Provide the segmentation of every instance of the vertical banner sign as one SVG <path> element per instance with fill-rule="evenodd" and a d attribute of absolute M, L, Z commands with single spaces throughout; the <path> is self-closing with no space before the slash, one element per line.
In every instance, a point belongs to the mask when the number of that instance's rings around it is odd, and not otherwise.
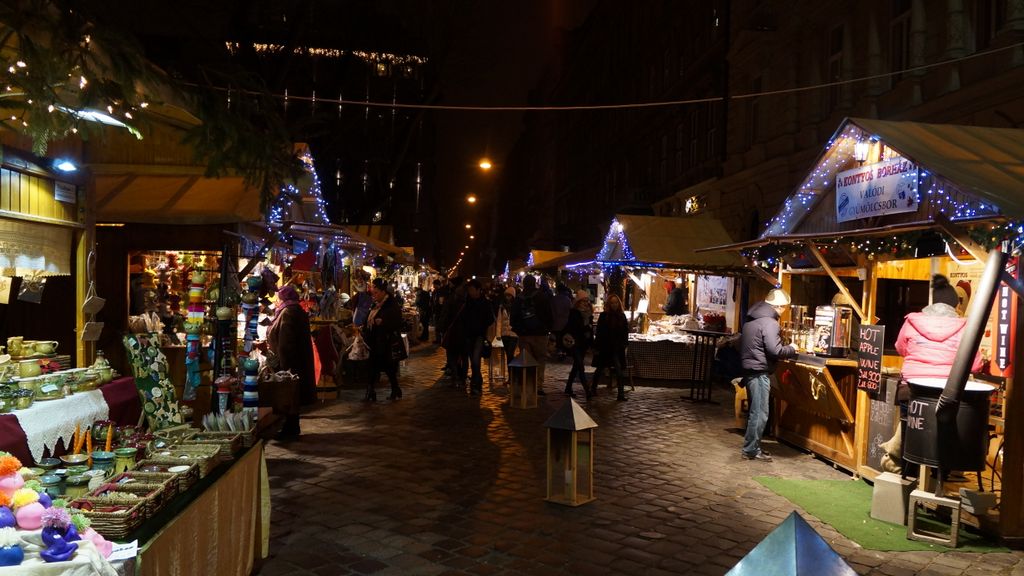
<path fill-rule="evenodd" d="M 875 395 L 879 391 L 881 384 L 882 355 L 885 327 L 882 325 L 872 325 L 862 324 L 859 329 L 858 368 L 857 388 Z"/>
<path fill-rule="evenodd" d="M 1013 314 L 1012 305 L 1014 298 L 1014 293 L 1005 283 L 1001 283 L 997 293 L 996 309 L 997 315 L 996 321 L 997 330 L 994 351 L 994 358 L 996 365 L 1001 371 L 1005 371 L 1009 365 L 1012 352 L 1011 339 L 1011 331 L 1013 327 Z M 1017 278 L 1017 259 L 1011 259 L 1007 266 L 1007 272 L 1012 278 Z"/>
<path fill-rule="evenodd" d="M 901 158 L 890 160 L 841 172 L 836 175 L 836 209 L 837 223 L 883 215 L 917 211 L 918 207 L 918 172 L 916 164 Z"/>

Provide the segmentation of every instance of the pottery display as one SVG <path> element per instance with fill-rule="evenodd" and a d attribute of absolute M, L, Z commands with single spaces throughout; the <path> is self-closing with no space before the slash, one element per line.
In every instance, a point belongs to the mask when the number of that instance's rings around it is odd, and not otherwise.
<path fill-rule="evenodd" d="M 34 345 L 35 353 L 47 355 L 55 354 L 59 343 L 58 341 L 37 341 Z"/>
<path fill-rule="evenodd" d="M 23 356 L 23 349 L 24 339 L 21 335 L 7 338 L 7 351 L 12 356 Z"/>
<path fill-rule="evenodd" d="M 23 360 L 18 362 L 19 371 L 19 375 L 23 378 L 38 376 L 42 373 L 39 361 L 33 359 L 31 360 Z"/>

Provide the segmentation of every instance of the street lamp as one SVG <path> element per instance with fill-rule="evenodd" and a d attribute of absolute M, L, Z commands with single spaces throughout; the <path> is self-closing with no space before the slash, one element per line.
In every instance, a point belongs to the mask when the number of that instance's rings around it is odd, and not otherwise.
<path fill-rule="evenodd" d="M 468 230 L 472 228 L 472 225 L 470 223 L 466 223 L 465 226 L 466 229 Z"/>
<path fill-rule="evenodd" d="M 471 241 L 472 240 L 475 239 L 475 236 L 471 234 L 469 237 Z"/>
<path fill-rule="evenodd" d="M 478 164 L 479 168 L 485 171 L 492 169 L 492 164 L 488 158 L 482 158 Z"/>
<path fill-rule="evenodd" d="M 473 204 L 477 202 L 477 198 L 474 194 L 470 194 L 466 199 L 468 203 Z"/>

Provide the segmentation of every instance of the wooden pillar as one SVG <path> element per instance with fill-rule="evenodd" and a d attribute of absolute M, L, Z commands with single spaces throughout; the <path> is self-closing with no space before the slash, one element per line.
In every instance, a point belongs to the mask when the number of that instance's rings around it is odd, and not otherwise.
<path fill-rule="evenodd" d="M 1024 325 L 1024 302 L 1019 295 L 1015 295 L 1014 332 L 1013 336 L 1014 340 L 1012 364 L 1014 373 L 1006 382 L 1004 418 L 1005 422 L 1003 455 L 1001 471 L 1002 488 L 1000 510 L 1000 533 L 1004 540 L 1024 542 L 1024 482 L 1024 386 L 1017 386 L 1016 381 L 1024 362 L 1024 346 L 1017 340 L 1020 336 L 1017 330 Z"/>
<path fill-rule="evenodd" d="M 856 390 L 854 445 L 858 475 L 865 475 L 868 450 L 870 418 L 870 396 L 862 390 Z M 875 309 L 877 298 L 877 261 L 873 259 L 869 260 L 861 257 L 858 263 L 859 268 L 865 270 L 861 298 L 861 308 L 864 314 L 862 323 L 873 324 L 875 320 Z"/>
<path fill-rule="evenodd" d="M 75 350 L 72 361 L 74 366 L 81 367 L 92 364 L 95 353 L 95 342 L 84 342 L 81 337 L 87 319 L 82 309 L 82 304 L 85 300 L 88 289 L 89 261 L 88 255 L 95 250 L 95 188 L 92 178 L 87 178 L 85 183 L 79 187 L 78 202 L 80 215 L 79 220 L 86 228 L 74 232 L 73 238 L 76 275 L 75 282 L 76 305 L 75 310 L 75 330 L 76 340 L 74 344 Z"/>

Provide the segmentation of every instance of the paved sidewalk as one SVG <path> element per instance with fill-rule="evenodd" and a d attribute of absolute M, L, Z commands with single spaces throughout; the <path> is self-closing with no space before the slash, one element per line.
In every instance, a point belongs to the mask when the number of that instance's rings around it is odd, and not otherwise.
<path fill-rule="evenodd" d="M 608 575 L 724 574 L 794 509 L 793 504 L 751 480 L 757 474 L 810 479 L 849 479 L 826 463 L 784 445 L 771 445 L 772 464 L 740 459 L 741 436 L 734 428 L 731 395 L 716 390 L 722 405 L 693 404 L 681 401 L 679 388 L 638 388 L 621 404 L 604 385 L 598 398 L 583 405 L 598 423 L 595 457 L 596 501 L 576 509 L 545 503 L 545 420 L 565 399 L 561 392 L 568 364 L 549 364 L 547 394 L 536 411 L 507 408 L 504 393 L 486 391 L 482 397 L 471 397 L 438 381 L 444 353 L 429 349 L 414 354 L 400 374 L 405 398 L 368 405 L 359 402 L 363 392 L 343 389 L 340 400 L 319 405 L 303 419 L 303 438 L 296 443 L 270 443 L 267 453 L 273 499 L 271 555 L 259 574 L 489 575 L 493 574 Z M 860 574 L 901 575 L 987 575 L 1024 573 L 1023 554 L 977 554 L 952 551 L 891 553 L 864 550 L 806 513 L 804 517 Z"/>

